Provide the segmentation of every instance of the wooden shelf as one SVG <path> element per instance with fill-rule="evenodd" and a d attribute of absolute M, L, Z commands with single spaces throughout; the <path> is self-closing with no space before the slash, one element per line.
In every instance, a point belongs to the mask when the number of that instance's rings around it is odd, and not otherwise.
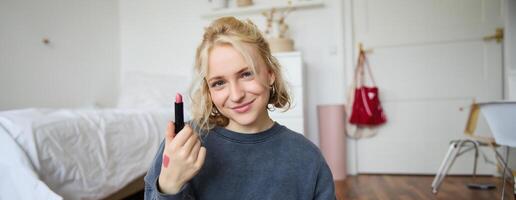
<path fill-rule="evenodd" d="M 288 4 L 285 0 L 277 3 L 268 5 L 254 5 L 246 7 L 224 8 L 226 9 L 214 10 L 202 15 L 203 18 L 211 18 L 225 16 L 241 15 L 248 14 L 258 14 L 264 11 L 272 10 L 270 9 L 275 8 L 279 10 L 288 8 Z M 324 5 L 323 0 L 307 0 L 303 1 L 298 1 L 292 2 L 292 6 L 296 9 L 312 8 L 317 7 L 321 7 Z"/>

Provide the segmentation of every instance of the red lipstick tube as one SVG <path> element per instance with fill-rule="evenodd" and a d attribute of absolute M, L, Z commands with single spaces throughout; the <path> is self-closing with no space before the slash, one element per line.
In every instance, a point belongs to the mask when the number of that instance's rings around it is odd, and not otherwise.
<path fill-rule="evenodd" d="M 180 130 L 182 130 L 184 126 L 184 120 L 183 105 L 183 101 L 182 97 L 180 93 L 177 93 L 176 95 L 175 108 L 175 121 L 174 123 L 175 127 L 175 131 L 176 135 Z"/>

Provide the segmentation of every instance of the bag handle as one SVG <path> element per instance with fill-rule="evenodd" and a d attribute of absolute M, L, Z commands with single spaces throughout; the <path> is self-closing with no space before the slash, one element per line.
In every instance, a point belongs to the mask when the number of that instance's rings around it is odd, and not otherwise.
<path fill-rule="evenodd" d="M 364 79 L 365 75 L 364 68 L 367 68 L 368 74 L 373 86 L 377 86 L 376 85 L 374 78 L 372 74 L 372 71 L 369 64 L 366 54 L 364 50 L 360 50 L 359 53 L 358 61 L 356 66 L 354 78 L 355 85 L 358 87 L 363 86 L 365 81 Z M 366 67 L 363 66 L 365 65 Z"/>

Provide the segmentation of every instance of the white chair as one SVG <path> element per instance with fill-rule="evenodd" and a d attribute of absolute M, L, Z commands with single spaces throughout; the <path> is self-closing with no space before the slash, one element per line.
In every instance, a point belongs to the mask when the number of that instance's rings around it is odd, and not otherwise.
<path fill-rule="evenodd" d="M 495 101 L 497 102 L 475 103 L 472 105 L 465 131 L 466 135 L 470 136 L 471 139 L 456 140 L 452 141 L 449 149 L 432 183 L 432 192 L 436 194 L 440 185 L 450 168 L 456 158 L 466 152 L 475 149 L 475 161 L 474 165 L 473 176 L 476 176 L 476 168 L 478 156 L 478 147 L 482 145 L 488 145 L 493 146 L 497 159 L 503 168 L 503 181 L 501 198 L 504 199 L 505 191 L 506 177 L 511 177 L 511 183 L 514 179 L 507 165 L 509 156 L 509 151 L 510 147 L 516 147 L 516 101 Z M 488 138 L 481 138 L 473 135 L 478 117 L 481 112 L 483 114 L 491 130 L 494 140 L 494 142 Z M 506 155 L 505 160 L 502 156 L 495 148 L 500 145 L 505 147 L 506 151 Z M 467 146 L 468 143 L 473 145 L 461 152 L 462 147 Z"/>
<path fill-rule="evenodd" d="M 511 184 L 514 179 L 512 175 L 512 170 L 508 167 L 509 159 L 509 152 L 511 147 L 516 147 L 516 102 L 501 101 L 497 102 L 479 103 L 480 109 L 484 116 L 491 130 L 496 143 L 506 148 L 506 159 L 504 160 L 498 151 L 495 151 L 498 159 L 501 163 L 503 167 L 503 174 L 502 199 L 504 199 L 505 195 L 506 174 L 508 174 L 511 179 Z M 515 187 L 510 187 L 513 189 Z"/>

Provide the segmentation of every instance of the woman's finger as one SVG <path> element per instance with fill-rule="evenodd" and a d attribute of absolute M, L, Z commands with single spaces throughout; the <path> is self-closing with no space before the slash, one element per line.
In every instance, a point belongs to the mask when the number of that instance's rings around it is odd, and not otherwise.
<path fill-rule="evenodd" d="M 204 163 L 205 158 L 206 154 L 206 148 L 204 147 L 200 147 L 199 153 L 198 153 L 196 162 L 195 162 L 194 166 L 198 168 L 199 169 L 201 168 Z"/>
<path fill-rule="evenodd" d="M 176 134 L 174 132 L 174 123 L 171 121 L 170 120 L 167 124 L 165 139 L 167 144 L 170 143 L 175 136 Z"/>
<path fill-rule="evenodd" d="M 195 160 L 196 160 L 201 146 L 201 144 L 200 140 L 197 140 L 195 144 L 194 145 L 194 146 L 191 151 L 190 156 L 191 157 Z"/>
<path fill-rule="evenodd" d="M 176 135 L 173 130 L 174 130 L 174 123 L 171 121 L 170 120 L 167 124 L 165 139 L 165 143 L 166 145 L 163 153 L 162 164 L 164 168 L 168 168 L 169 163 L 170 159 L 168 152 L 170 151 L 167 147 L 173 140 L 173 139 L 175 136 Z"/>
<path fill-rule="evenodd" d="M 194 132 L 187 141 L 182 148 L 183 148 L 189 155 L 192 150 L 192 149 L 197 141 L 198 141 L 198 137 L 197 136 Z"/>
<path fill-rule="evenodd" d="M 192 129 L 188 126 L 190 125 L 185 125 L 183 129 L 178 133 L 177 134 L 172 142 L 173 149 L 174 148 L 181 148 L 190 137 L 192 134 Z"/>

